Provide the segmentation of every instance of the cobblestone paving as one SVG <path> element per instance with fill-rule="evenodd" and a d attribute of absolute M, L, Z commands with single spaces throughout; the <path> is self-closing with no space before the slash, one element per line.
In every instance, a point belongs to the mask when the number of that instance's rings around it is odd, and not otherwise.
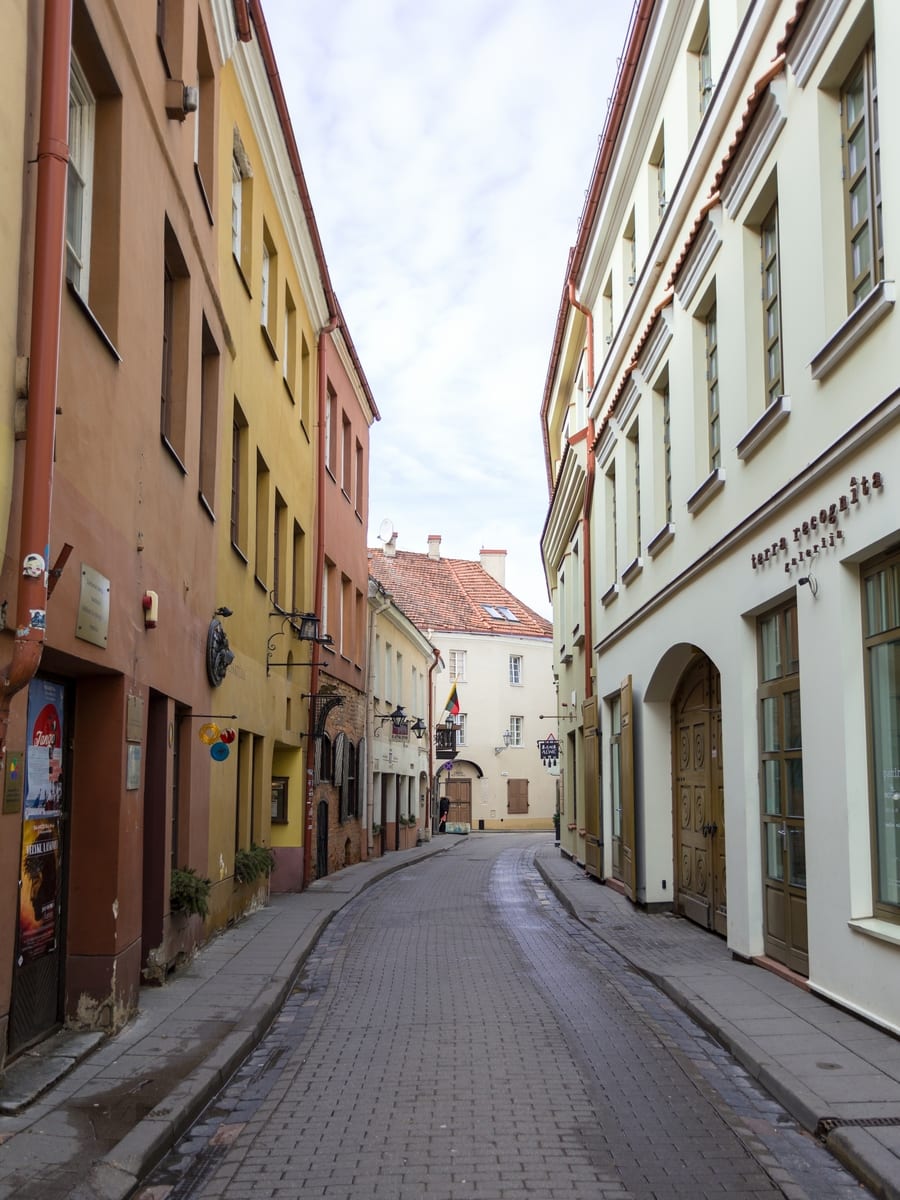
<path fill-rule="evenodd" d="M 325 934 L 276 1024 L 232 1082 L 138 1194 L 139 1200 L 287 1200 L 317 1196 L 332 1200 L 519 1200 L 715 1200 L 786 1196 L 790 1200 L 858 1200 L 868 1194 L 718 1047 L 666 998 L 557 904 L 533 866 L 534 842 L 508 836 L 482 839 L 385 879 L 344 910 Z"/>

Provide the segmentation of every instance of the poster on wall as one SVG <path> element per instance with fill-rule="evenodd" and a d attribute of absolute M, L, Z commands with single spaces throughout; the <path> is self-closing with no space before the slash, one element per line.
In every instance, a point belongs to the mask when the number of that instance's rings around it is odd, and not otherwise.
<path fill-rule="evenodd" d="M 62 778 L 64 689 L 62 685 L 36 677 L 29 686 L 26 743 L 25 820 L 59 816 L 62 804 L 63 776 Z"/>
<path fill-rule="evenodd" d="M 33 961 L 56 949 L 59 897 L 60 868 L 59 821 L 55 819 L 25 819 L 23 826 L 20 905 L 19 913 L 18 966 Z"/>

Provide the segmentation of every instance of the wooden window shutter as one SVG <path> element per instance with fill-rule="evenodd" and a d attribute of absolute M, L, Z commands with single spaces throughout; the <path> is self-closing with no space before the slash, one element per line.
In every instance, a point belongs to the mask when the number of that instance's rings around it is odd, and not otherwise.
<path fill-rule="evenodd" d="M 508 799 L 507 808 L 508 814 L 519 815 L 524 815 L 528 813 L 528 779 L 508 779 L 507 784 Z"/>

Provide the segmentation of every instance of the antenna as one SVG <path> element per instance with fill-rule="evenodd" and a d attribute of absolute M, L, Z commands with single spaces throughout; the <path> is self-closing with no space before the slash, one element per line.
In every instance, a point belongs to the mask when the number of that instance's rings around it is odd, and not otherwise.
<path fill-rule="evenodd" d="M 394 532 L 393 522 L 390 518 L 386 518 L 381 521 L 377 535 L 379 540 L 386 543 L 390 541 L 393 536 Z"/>

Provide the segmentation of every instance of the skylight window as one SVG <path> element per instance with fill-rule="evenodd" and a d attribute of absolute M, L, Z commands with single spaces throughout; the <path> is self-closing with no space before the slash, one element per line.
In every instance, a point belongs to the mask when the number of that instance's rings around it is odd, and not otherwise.
<path fill-rule="evenodd" d="M 515 622 L 519 619 L 515 615 L 507 606 L 498 606 L 485 604 L 483 607 L 490 617 L 496 620 Z"/>

